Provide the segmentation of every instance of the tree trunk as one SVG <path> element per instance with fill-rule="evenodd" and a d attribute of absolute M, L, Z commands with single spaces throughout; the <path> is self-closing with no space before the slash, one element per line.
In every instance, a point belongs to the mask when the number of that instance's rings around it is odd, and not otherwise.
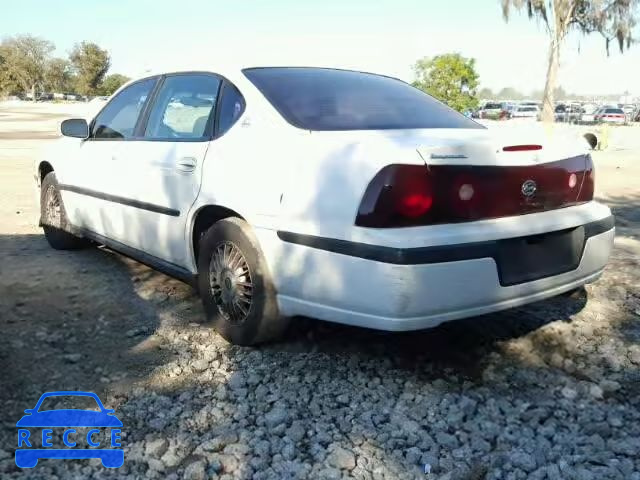
<path fill-rule="evenodd" d="M 35 102 L 36 100 L 36 85 L 34 84 L 32 84 L 31 91 L 32 97 L 32 101 Z"/>
<path fill-rule="evenodd" d="M 544 92 L 543 97 L 543 101 L 542 122 L 554 122 L 554 112 L 555 108 L 554 101 L 554 91 L 556 87 L 559 62 L 560 39 L 555 34 L 553 39 L 552 37 L 549 53 L 548 67 Z"/>

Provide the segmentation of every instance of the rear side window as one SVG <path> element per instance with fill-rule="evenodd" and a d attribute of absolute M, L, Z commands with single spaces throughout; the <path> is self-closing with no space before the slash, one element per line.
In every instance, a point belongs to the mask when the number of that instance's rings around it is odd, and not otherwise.
<path fill-rule="evenodd" d="M 157 80 L 155 77 L 137 82 L 129 86 L 116 95 L 104 108 L 95 119 L 92 131 L 92 137 L 98 139 L 125 139 L 133 137 L 135 128 L 139 117 L 145 103 Z"/>
<path fill-rule="evenodd" d="M 360 72 L 318 68 L 303 68 L 275 67 L 244 69 L 244 73 L 283 117 L 292 125 L 307 130 L 368 130 L 430 128 L 485 128 L 419 90 L 397 79 Z"/>
<path fill-rule="evenodd" d="M 144 135 L 144 138 L 173 140 L 178 139 L 194 139 L 199 140 L 210 136 L 213 114 L 216 103 L 221 80 L 215 76 L 203 74 L 186 74 L 166 77 L 158 92 L 151 110 Z"/>
<path fill-rule="evenodd" d="M 245 103 L 243 96 L 235 86 L 229 83 L 226 83 L 223 89 L 222 96 L 219 107 L 218 137 L 227 132 L 237 121 L 244 111 Z"/>

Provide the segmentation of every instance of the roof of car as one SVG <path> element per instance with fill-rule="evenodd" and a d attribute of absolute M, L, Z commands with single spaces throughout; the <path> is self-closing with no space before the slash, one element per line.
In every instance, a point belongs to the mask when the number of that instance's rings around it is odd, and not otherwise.
<path fill-rule="evenodd" d="M 307 68 L 350 71 L 385 76 L 393 78 L 393 76 L 379 72 L 354 68 L 344 68 L 327 65 L 316 65 L 310 64 L 306 65 L 284 64 L 228 64 L 224 63 L 219 65 L 203 64 L 198 64 L 190 65 L 186 68 L 180 67 L 158 70 L 149 70 L 143 75 L 135 78 L 130 82 L 134 82 L 143 79 L 161 75 L 182 73 L 201 72 L 215 73 L 231 80 L 240 76 L 246 78 L 242 72 L 247 69 L 272 68 Z"/>
<path fill-rule="evenodd" d="M 145 74 L 131 80 L 119 88 L 112 96 L 133 83 L 149 78 L 171 74 L 194 73 L 212 73 L 222 76 L 237 87 L 241 92 L 247 102 L 247 112 L 270 117 L 273 122 L 286 122 L 268 102 L 257 88 L 244 74 L 243 70 L 247 69 L 268 68 L 310 68 L 340 70 L 386 76 L 390 78 L 396 78 L 384 74 L 356 69 L 340 68 L 323 65 L 252 64 L 223 63 L 214 65 L 210 64 L 192 64 L 169 69 L 145 72 Z"/>
<path fill-rule="evenodd" d="M 244 74 L 243 70 L 249 69 L 268 68 L 308 68 L 338 70 L 364 73 L 368 74 L 384 76 L 402 81 L 401 79 L 383 73 L 364 70 L 360 70 L 355 68 L 342 68 L 333 66 L 321 65 L 265 64 L 244 64 L 223 63 L 215 65 L 207 64 L 191 64 L 187 67 L 183 66 L 173 68 L 158 70 L 148 70 L 142 75 L 135 77 L 121 87 L 123 88 L 130 84 L 146 79 L 162 75 L 200 72 L 213 73 L 222 76 L 238 86 L 242 90 L 241 85 L 252 84 Z"/>

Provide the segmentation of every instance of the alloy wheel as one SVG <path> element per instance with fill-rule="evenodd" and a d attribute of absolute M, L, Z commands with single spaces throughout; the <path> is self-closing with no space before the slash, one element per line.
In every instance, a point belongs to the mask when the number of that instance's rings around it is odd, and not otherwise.
<path fill-rule="evenodd" d="M 253 298 L 253 286 L 250 268 L 242 252 L 234 243 L 226 241 L 217 245 L 212 255 L 209 267 L 209 284 L 214 301 L 220 313 L 231 323 L 240 324 L 245 321 L 250 312 Z"/>

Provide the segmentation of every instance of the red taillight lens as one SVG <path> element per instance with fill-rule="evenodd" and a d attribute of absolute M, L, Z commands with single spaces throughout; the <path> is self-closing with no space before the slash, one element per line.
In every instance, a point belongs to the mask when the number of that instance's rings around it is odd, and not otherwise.
<path fill-rule="evenodd" d="M 455 223 L 526 214 L 570 206 L 593 200 L 594 183 L 593 164 L 589 154 L 546 164 L 527 166 L 500 167 L 496 166 L 418 165 L 390 165 L 382 169 L 374 178 L 366 189 L 356 219 L 356 225 L 366 227 L 385 228 Z"/>
<path fill-rule="evenodd" d="M 427 213 L 433 204 L 433 200 L 431 184 L 429 177 L 425 172 L 415 172 L 405 169 L 400 169 L 395 172 L 393 192 L 391 192 L 393 200 L 393 210 L 402 217 L 413 218 L 419 217 Z"/>
<path fill-rule="evenodd" d="M 406 226 L 420 222 L 433 206 L 433 190 L 430 176 L 426 167 L 418 165 L 390 165 L 381 170 L 374 178 L 367 189 L 361 203 L 356 224 L 361 226 L 382 227 L 387 225 L 396 226 Z"/>
<path fill-rule="evenodd" d="M 578 202 L 580 203 L 587 202 L 593 200 L 595 187 L 595 171 L 592 159 L 590 155 L 585 155 L 585 166 L 583 174 L 582 182 L 578 196 Z"/>
<path fill-rule="evenodd" d="M 525 145 L 519 145 L 507 146 L 503 147 L 503 151 L 508 152 L 534 151 L 543 149 L 541 145 L 536 145 L 529 144 Z"/>
<path fill-rule="evenodd" d="M 429 194 L 425 194 L 416 192 L 402 197 L 397 206 L 398 212 L 403 216 L 412 218 L 414 217 L 418 217 L 425 214 L 430 208 L 433 202 L 432 198 Z"/>

